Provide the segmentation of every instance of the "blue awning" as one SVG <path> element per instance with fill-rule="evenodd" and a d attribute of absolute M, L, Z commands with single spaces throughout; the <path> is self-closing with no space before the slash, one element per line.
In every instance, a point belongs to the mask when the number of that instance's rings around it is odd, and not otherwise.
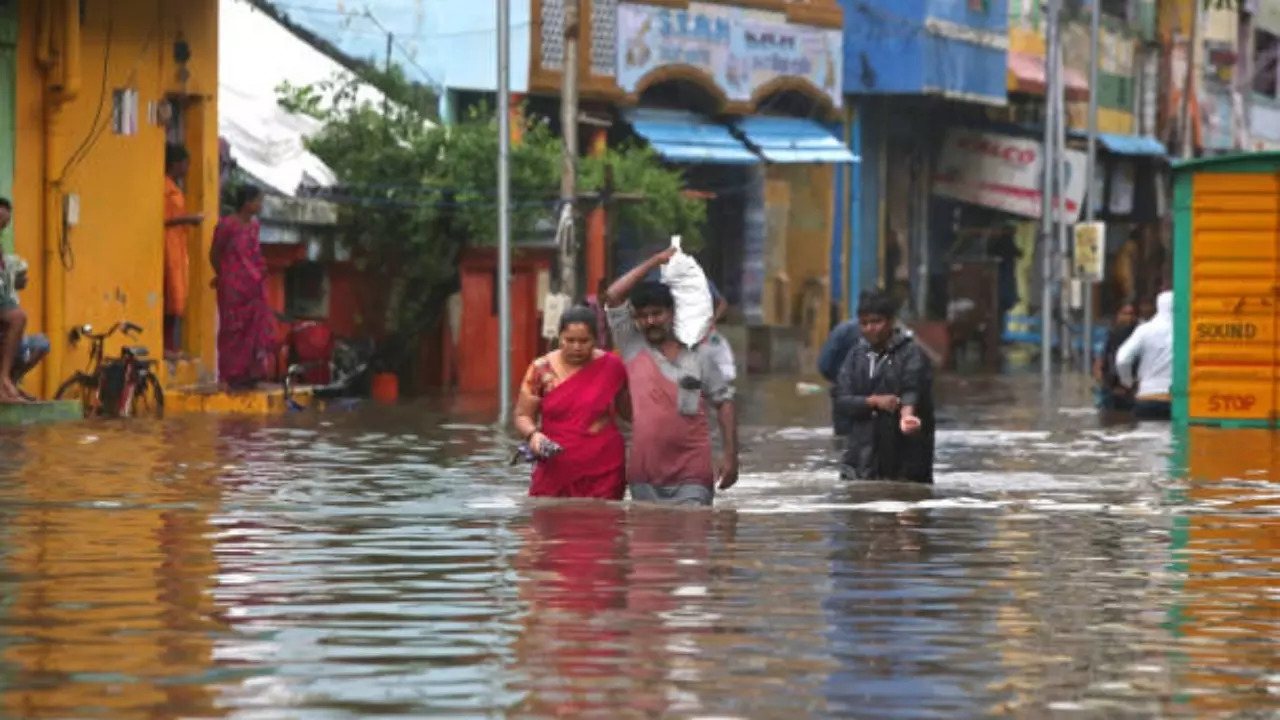
<path fill-rule="evenodd" d="M 756 150 L 767 160 L 774 163 L 850 163 L 860 161 L 841 141 L 819 123 L 813 120 L 800 118 L 763 116 L 749 116 L 734 121 L 735 127 Z"/>
<path fill-rule="evenodd" d="M 1168 152 L 1163 144 L 1155 138 L 1150 136 L 1098 133 L 1098 141 L 1101 146 L 1111 153 L 1119 155 L 1142 156 L 1167 156 Z M 1089 133 L 1079 130 L 1072 130 L 1072 137 L 1087 139 Z"/>
<path fill-rule="evenodd" d="M 625 112 L 625 116 L 637 134 L 645 138 L 653 149 L 663 157 L 674 162 L 717 164 L 756 164 L 761 160 L 753 153 L 725 127 L 695 113 L 677 110 L 637 109 Z"/>

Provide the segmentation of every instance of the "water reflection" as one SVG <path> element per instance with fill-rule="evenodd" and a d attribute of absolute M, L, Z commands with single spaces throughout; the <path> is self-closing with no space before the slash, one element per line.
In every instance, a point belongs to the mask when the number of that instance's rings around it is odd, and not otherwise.
<path fill-rule="evenodd" d="M 517 645 L 517 668 L 526 678 L 516 686 L 528 693 L 518 712 L 537 716 L 574 717 L 613 717 L 621 706 L 643 713 L 695 711 L 701 706 L 697 635 L 716 627 L 724 618 L 716 610 L 716 572 L 710 563 L 714 547 L 732 547 L 736 514 L 698 511 L 671 512 L 655 508 L 587 503 L 560 503 L 534 507 L 527 532 L 527 543 L 516 560 L 521 596 L 528 604 Z"/>
<path fill-rule="evenodd" d="M 476 417 L 414 406 L 271 419 L 191 419 L 0 431 L 0 717 L 229 717 L 688 718 L 1249 717 L 1280 710 L 1277 567 L 1280 453 L 1270 432 L 1196 430 L 1173 440 L 1162 426 L 1100 426 L 1089 413 L 1084 395 L 1045 421 L 1032 378 L 957 382 L 946 387 L 936 488 L 840 484 L 832 467 L 825 398 L 796 396 L 793 382 L 759 384 L 744 391 L 744 476 L 712 512 L 591 503 L 530 504 L 523 496 L 528 476 L 505 465 L 511 447 Z"/>
<path fill-rule="evenodd" d="M 128 426 L 89 425 L 77 430 L 35 429 L 6 464 L 2 516 L 5 529 L 0 584 L 5 600 L 0 621 L 0 657 L 9 671 L 0 703 L 5 717 L 64 718 L 92 714 L 127 718 L 157 711 L 207 716 L 215 711 L 213 690 L 201 681 L 212 667 L 212 634 L 224 627 L 210 593 L 217 573 L 208 518 L 217 511 L 220 489 L 210 472 L 216 435 L 209 426 L 176 423 Z"/>
<path fill-rule="evenodd" d="M 1280 435 L 1262 430 L 1219 430 L 1192 427 L 1185 440 L 1186 465 L 1191 482 L 1185 493 L 1188 502 L 1204 510 L 1182 517 L 1171 543 L 1177 569 L 1184 575 L 1179 585 L 1181 597 L 1169 608 L 1169 627 L 1180 640 L 1176 661 L 1179 689 L 1172 702 L 1200 716 L 1257 713 L 1280 707 L 1280 650 L 1274 641 L 1280 633 L 1280 486 Z"/>

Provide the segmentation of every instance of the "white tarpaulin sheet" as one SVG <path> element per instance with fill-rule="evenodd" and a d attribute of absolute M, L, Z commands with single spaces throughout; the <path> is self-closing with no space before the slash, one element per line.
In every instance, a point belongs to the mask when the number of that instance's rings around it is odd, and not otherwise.
<path fill-rule="evenodd" d="M 229 142 L 232 156 L 243 170 L 283 194 L 294 196 L 300 186 L 332 186 L 336 181 L 333 171 L 304 147 L 304 140 L 321 129 L 321 122 L 311 117 L 287 112 L 278 104 L 278 89 L 284 82 L 299 88 L 351 75 L 343 66 L 243 0 L 221 0 L 219 27 L 219 134 Z M 383 101 L 382 92 L 363 84 L 356 95 L 360 101 L 379 104 Z"/>

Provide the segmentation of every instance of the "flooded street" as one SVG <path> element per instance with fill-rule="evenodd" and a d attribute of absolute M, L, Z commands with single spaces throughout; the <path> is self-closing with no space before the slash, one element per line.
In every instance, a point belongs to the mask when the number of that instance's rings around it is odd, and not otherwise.
<path fill-rule="evenodd" d="M 709 512 L 576 502 L 534 506 L 524 498 L 528 470 L 505 465 L 512 447 L 465 409 L 447 418 L 422 407 L 375 408 L 264 420 L 190 417 L 158 423 L 98 423 L 0 431 L 0 718 L 676 718 L 1275 717 L 1280 708 L 1280 486 L 1273 484 L 1280 448 L 1268 432 L 1199 430 L 1171 439 L 1167 425 L 1102 427 L 1075 387 L 1063 391 L 1065 410 L 1041 409 L 1036 378 L 947 381 L 941 392 L 937 485 L 933 489 L 842 484 L 833 469 L 826 396 L 799 397 L 793 380 L 756 383 L 742 393 L 744 479 Z"/>

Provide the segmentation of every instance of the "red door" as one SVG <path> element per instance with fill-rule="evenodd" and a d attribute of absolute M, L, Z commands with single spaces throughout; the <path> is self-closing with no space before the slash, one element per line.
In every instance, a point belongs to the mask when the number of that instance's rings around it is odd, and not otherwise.
<path fill-rule="evenodd" d="M 466 263 L 461 270 L 463 312 L 456 353 L 458 368 L 458 390 L 463 393 L 496 392 L 498 388 L 498 333 L 499 327 L 493 263 L 480 261 Z M 511 355 L 511 388 L 516 388 L 528 366 L 536 358 L 540 331 L 536 295 L 538 267 L 532 263 L 515 263 L 511 285 L 512 318 Z"/>

